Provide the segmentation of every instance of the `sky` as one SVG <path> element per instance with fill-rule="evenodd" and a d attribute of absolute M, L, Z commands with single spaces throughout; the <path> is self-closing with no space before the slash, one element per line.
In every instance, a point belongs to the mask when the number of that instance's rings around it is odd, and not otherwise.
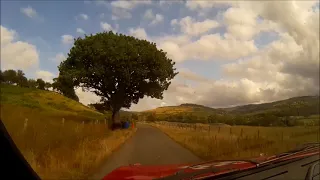
<path fill-rule="evenodd" d="M 28 78 L 42 78 L 49 82 L 60 73 L 57 68 L 61 61 L 65 60 L 75 38 L 104 31 L 112 31 L 155 42 L 158 48 L 167 52 L 169 58 L 176 62 L 176 67 L 179 73 L 173 81 L 161 100 L 145 97 L 131 106 L 130 110 L 140 111 L 168 105 L 178 105 L 182 103 L 194 103 L 214 107 L 227 107 L 246 104 L 269 102 L 298 96 L 319 94 L 319 1 L 207 1 L 196 0 L 172 1 L 149 0 L 129 1 L 82 1 L 1 1 L 1 69 L 22 69 Z M 100 98 L 90 92 L 83 92 L 81 88 L 77 88 L 76 92 L 81 102 L 85 104 L 98 102 Z"/>

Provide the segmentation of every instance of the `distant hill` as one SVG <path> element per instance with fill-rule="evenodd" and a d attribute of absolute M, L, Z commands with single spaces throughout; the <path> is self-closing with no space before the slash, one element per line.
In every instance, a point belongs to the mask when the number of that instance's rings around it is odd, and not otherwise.
<path fill-rule="evenodd" d="M 255 113 L 260 113 L 274 111 L 272 112 L 280 111 L 284 111 L 288 109 L 296 109 L 301 111 L 300 115 L 319 114 L 319 96 L 302 96 L 300 97 L 295 97 L 284 100 L 277 101 L 268 103 L 256 104 L 252 104 L 240 106 L 238 106 L 230 108 L 225 108 L 221 109 L 224 110 L 228 112 L 244 114 Z M 292 114 L 295 115 L 299 115 L 297 114 Z"/>
<path fill-rule="evenodd" d="M 319 117 L 319 96 L 305 96 L 301 97 L 295 97 L 284 100 L 277 101 L 269 103 L 253 104 L 238 106 L 230 108 L 221 108 L 217 109 L 195 104 L 182 104 L 178 106 L 174 106 L 158 107 L 158 108 L 141 112 L 139 114 L 146 117 L 148 119 L 152 115 L 156 117 L 156 120 L 160 120 L 180 122 L 197 122 L 206 123 L 208 122 L 217 123 L 217 118 L 220 123 L 228 122 L 233 123 L 236 121 L 246 122 L 248 124 L 254 120 L 254 123 L 260 123 L 256 121 L 269 121 L 269 119 L 278 119 L 283 120 L 284 117 L 291 117 L 293 116 L 301 118 L 302 117 L 307 117 L 311 116 L 313 119 Z M 313 115 L 318 115 L 316 116 L 312 116 Z"/>

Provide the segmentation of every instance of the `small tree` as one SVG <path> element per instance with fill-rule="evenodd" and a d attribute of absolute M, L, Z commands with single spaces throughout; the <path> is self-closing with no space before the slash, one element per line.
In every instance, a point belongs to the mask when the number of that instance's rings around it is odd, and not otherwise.
<path fill-rule="evenodd" d="M 17 73 L 16 82 L 17 80 L 17 85 L 19 85 L 21 87 L 28 87 L 28 80 L 25 76 L 25 75 L 22 70 L 18 70 Z"/>
<path fill-rule="evenodd" d="M 36 83 L 37 81 L 37 88 L 43 90 L 45 90 L 45 81 L 40 78 L 38 79 L 37 79 Z"/>
<path fill-rule="evenodd" d="M 13 84 L 17 83 L 17 74 L 15 70 L 9 69 L 11 70 L 6 70 L 2 73 L 3 79 L 4 82 L 8 84 Z"/>
<path fill-rule="evenodd" d="M 79 101 L 79 99 L 75 92 L 73 84 L 71 79 L 66 76 L 64 76 L 60 74 L 58 77 L 53 79 L 53 81 L 52 86 L 53 90 L 57 90 L 57 91 L 65 96 L 74 100 Z"/>
<path fill-rule="evenodd" d="M 31 88 L 37 88 L 37 81 L 33 79 L 28 79 L 28 87 Z"/>
<path fill-rule="evenodd" d="M 52 84 L 48 82 L 45 82 L 45 89 L 48 90 L 50 90 L 48 89 L 52 87 Z"/>
<path fill-rule="evenodd" d="M 163 91 L 169 87 L 170 81 L 174 78 L 176 74 L 173 61 L 167 57 L 165 52 L 158 50 L 155 43 L 120 34 L 115 34 L 110 31 L 75 39 L 74 45 L 71 49 L 66 60 L 62 62 L 59 67 L 60 74 L 65 74 L 73 80 L 73 85 L 83 87 L 101 97 L 101 101 L 110 107 L 112 114 L 112 122 L 115 123 L 118 119 L 119 110 L 122 108 L 130 108 L 132 102 L 137 104 L 139 100 L 145 96 L 161 99 L 163 98 Z"/>

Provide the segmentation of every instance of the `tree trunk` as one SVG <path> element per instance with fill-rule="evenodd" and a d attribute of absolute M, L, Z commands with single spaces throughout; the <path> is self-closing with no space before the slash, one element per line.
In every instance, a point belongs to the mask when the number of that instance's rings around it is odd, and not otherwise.
<path fill-rule="evenodd" d="M 120 120 L 119 115 L 120 117 L 119 111 L 120 110 L 116 111 L 112 111 L 112 116 L 111 125 L 111 129 L 114 130 L 118 128 L 117 126 L 120 124 Z"/>

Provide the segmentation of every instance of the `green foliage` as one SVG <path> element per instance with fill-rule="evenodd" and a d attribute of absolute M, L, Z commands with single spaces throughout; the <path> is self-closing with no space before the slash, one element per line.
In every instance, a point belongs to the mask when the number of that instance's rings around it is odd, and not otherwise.
<path fill-rule="evenodd" d="M 17 72 L 11 69 L 10 70 L 6 70 L 2 73 L 3 81 L 8 84 L 13 84 L 17 83 Z"/>
<path fill-rule="evenodd" d="M 97 95 L 101 97 L 101 102 L 109 106 L 114 114 L 118 112 L 121 108 L 130 108 L 132 102 L 137 104 L 139 100 L 145 96 L 161 99 L 163 98 L 163 91 L 169 87 L 170 81 L 174 78 L 176 74 L 173 61 L 167 57 L 165 52 L 157 49 L 156 44 L 143 40 L 121 34 L 115 34 L 111 31 L 83 37 L 85 38 L 80 37 L 75 40 L 74 45 L 71 49 L 66 60 L 61 63 L 59 67 L 60 74 L 68 77 L 73 80 L 71 84 L 75 86 L 80 86 L 95 93 Z"/>
<path fill-rule="evenodd" d="M 19 85 L 21 87 L 28 87 L 28 80 L 25 76 L 25 75 L 22 70 L 18 70 L 16 75 L 17 75 L 16 79 L 17 85 Z"/>
<path fill-rule="evenodd" d="M 37 88 L 37 81 L 33 79 L 28 79 L 28 87 L 31 88 Z"/>
<path fill-rule="evenodd" d="M 110 107 L 108 106 L 104 103 L 92 103 L 94 104 L 90 104 L 87 106 L 91 106 L 96 110 L 102 113 L 104 113 L 108 111 L 110 111 Z"/>
<path fill-rule="evenodd" d="M 60 75 L 56 78 L 53 79 L 52 88 L 65 96 L 74 100 L 79 101 L 79 99 L 75 92 L 74 87 L 74 86 L 71 79 L 66 76 L 65 76 L 60 73 Z"/>
<path fill-rule="evenodd" d="M 37 88 L 43 90 L 45 90 L 45 81 L 43 81 L 40 77 L 39 80 L 38 78 L 36 82 L 37 84 Z"/>
<path fill-rule="evenodd" d="M 50 90 L 48 89 L 52 87 L 52 84 L 48 82 L 45 82 L 45 89 L 48 90 Z"/>

